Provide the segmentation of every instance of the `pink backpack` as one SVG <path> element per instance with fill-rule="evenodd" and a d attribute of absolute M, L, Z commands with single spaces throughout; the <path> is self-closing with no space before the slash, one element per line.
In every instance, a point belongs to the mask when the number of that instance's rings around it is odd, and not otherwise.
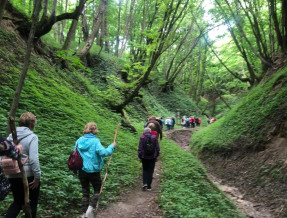
<path fill-rule="evenodd" d="M 21 172 L 18 164 L 18 161 L 13 159 L 6 156 L 3 156 L 1 159 L 1 167 L 3 171 L 4 175 L 10 175 L 17 174 Z M 28 155 L 22 163 L 24 165 L 28 159 Z"/>

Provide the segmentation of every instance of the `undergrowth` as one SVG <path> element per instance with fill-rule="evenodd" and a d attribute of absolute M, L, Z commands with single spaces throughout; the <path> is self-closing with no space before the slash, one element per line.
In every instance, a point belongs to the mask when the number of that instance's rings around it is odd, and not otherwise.
<path fill-rule="evenodd" d="M 287 116 L 287 67 L 278 72 L 268 81 L 259 85 L 252 90 L 250 92 L 246 97 L 242 98 L 238 104 L 223 117 L 203 130 L 193 135 L 192 140 L 192 153 L 198 153 L 203 149 L 215 151 L 237 144 L 243 147 L 256 147 L 258 144 L 267 142 L 267 136 L 268 128 L 277 124 L 273 122 L 279 117 L 283 118 Z"/>
<path fill-rule="evenodd" d="M 243 217 L 237 210 L 231 201 L 214 185 L 207 179 L 206 172 L 202 165 L 200 163 L 193 155 L 182 150 L 174 143 L 170 141 L 164 140 L 161 144 L 161 155 L 163 162 L 163 173 L 161 179 L 161 191 L 159 199 L 165 217 L 213 218 L 222 217 Z"/>

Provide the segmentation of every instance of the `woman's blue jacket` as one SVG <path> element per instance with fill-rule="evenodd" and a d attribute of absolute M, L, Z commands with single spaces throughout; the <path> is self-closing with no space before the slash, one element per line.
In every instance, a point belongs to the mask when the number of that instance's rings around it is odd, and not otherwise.
<path fill-rule="evenodd" d="M 78 145 L 78 150 L 83 160 L 83 166 L 82 170 L 83 170 L 88 173 L 100 172 L 103 168 L 104 164 L 103 156 L 104 157 L 108 156 L 112 154 L 115 148 L 112 144 L 107 147 L 109 148 L 104 148 L 101 143 L 99 139 L 94 134 L 90 133 L 88 133 L 78 139 L 75 144 L 75 149 Z"/>

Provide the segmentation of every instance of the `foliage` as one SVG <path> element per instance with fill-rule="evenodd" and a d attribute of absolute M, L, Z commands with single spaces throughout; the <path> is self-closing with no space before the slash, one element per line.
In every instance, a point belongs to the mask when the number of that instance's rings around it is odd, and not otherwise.
<path fill-rule="evenodd" d="M 159 198 L 160 204 L 163 210 L 164 216 L 169 217 L 192 217 L 197 218 L 202 217 L 243 217 L 236 209 L 236 208 L 226 196 L 213 184 L 207 179 L 205 170 L 200 163 L 193 155 L 182 150 L 175 144 L 169 141 L 164 140 L 161 144 L 161 155 L 163 163 L 163 171 L 160 197 Z"/>
<path fill-rule="evenodd" d="M 85 73 L 71 67 L 72 71 L 66 70 L 61 70 L 56 66 L 49 65 L 47 61 L 36 56 L 32 56 L 31 63 L 31 67 L 28 73 L 23 90 L 19 107 L 18 116 L 25 111 L 30 111 L 36 114 L 38 121 L 35 132 L 39 137 L 40 141 L 39 148 L 41 169 L 42 173 L 41 196 L 39 204 L 39 216 L 49 217 L 52 214 L 58 216 L 64 216 L 67 212 L 66 208 L 70 208 L 69 214 L 77 214 L 80 207 L 81 190 L 79 182 L 76 176 L 67 169 L 67 159 L 74 146 L 75 140 L 82 135 L 82 131 L 85 124 L 90 121 L 96 121 L 99 127 L 99 137 L 103 145 L 106 146 L 112 142 L 116 125 L 120 120 L 120 116 L 111 112 L 97 101 L 97 95 L 100 91 L 95 88 L 85 76 Z M 131 185 L 136 179 L 140 172 L 136 154 L 138 141 L 138 137 L 128 132 L 121 128 L 119 132 L 117 142 L 118 146 L 112 160 L 108 179 L 106 183 L 101 202 L 101 206 L 106 205 L 108 201 L 116 199 L 122 188 Z M 1 81 L 4 77 L 5 83 L 0 86 L 0 93 L 1 115 L 0 120 L 2 124 L 7 123 L 7 117 L 10 105 L 17 79 L 20 66 L 16 65 L 9 75 L 14 80 L 8 79 L 6 81 L 5 75 L 1 74 Z M 2 216 L 11 200 L 11 198 L 7 198 L 4 202 L 1 202 L 0 213 Z M 5 72 L 9 72 L 11 58 L 3 67 Z M 5 135 L 5 124 L 0 130 L 1 135 Z M 2 49 L 9 49 L 10 44 L 3 44 Z"/>
<path fill-rule="evenodd" d="M 264 82 L 251 90 L 247 96 L 240 100 L 238 104 L 223 117 L 205 129 L 195 134 L 192 139 L 193 151 L 198 152 L 204 149 L 215 151 L 225 148 L 237 143 L 241 146 L 248 147 L 253 147 L 267 140 L 267 136 L 266 132 L 270 126 L 277 125 L 280 120 L 286 118 L 287 104 L 286 106 L 287 98 L 287 88 L 286 84 L 287 80 L 287 67 L 272 76 L 270 80 Z"/>

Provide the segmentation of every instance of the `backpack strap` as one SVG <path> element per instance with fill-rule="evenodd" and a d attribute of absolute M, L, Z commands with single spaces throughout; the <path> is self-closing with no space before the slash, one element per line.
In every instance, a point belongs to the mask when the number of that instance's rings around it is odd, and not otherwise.
<path fill-rule="evenodd" d="M 17 140 L 16 143 L 17 141 L 16 145 L 17 145 L 25 138 L 33 134 L 32 132 L 31 134 L 29 134 L 25 136 L 20 139 Z"/>

